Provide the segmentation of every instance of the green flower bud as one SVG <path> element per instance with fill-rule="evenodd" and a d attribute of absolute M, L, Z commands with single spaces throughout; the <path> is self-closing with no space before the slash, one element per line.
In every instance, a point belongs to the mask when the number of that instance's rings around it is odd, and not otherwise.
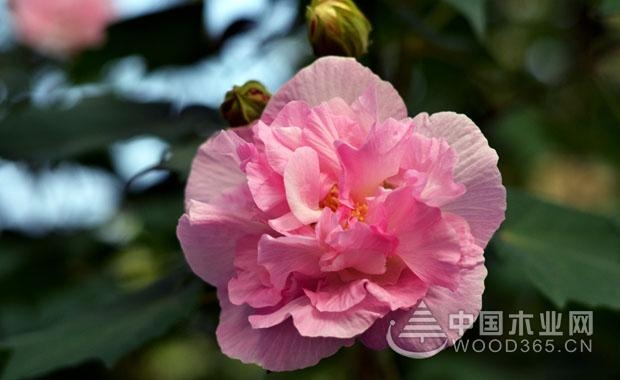
<path fill-rule="evenodd" d="M 228 91 L 225 96 L 224 102 L 220 105 L 220 111 L 231 127 L 246 125 L 258 119 L 259 119 L 271 96 L 265 87 L 260 82 L 251 80 L 240 86 L 234 86 L 232 90 Z"/>
<path fill-rule="evenodd" d="M 313 0 L 307 9 L 306 16 L 308 24 L 309 38 L 316 56 L 334 55 L 359 57 L 366 53 L 368 48 L 371 25 L 364 15 L 358 8 L 352 0 Z"/>

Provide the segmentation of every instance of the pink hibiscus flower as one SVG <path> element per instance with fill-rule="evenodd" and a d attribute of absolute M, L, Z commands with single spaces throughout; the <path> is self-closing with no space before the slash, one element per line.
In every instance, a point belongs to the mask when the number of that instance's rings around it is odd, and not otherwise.
<path fill-rule="evenodd" d="M 10 0 L 10 6 L 18 38 L 25 44 L 42 53 L 57 57 L 62 57 L 73 54 L 83 49 L 100 45 L 105 39 L 105 29 L 114 17 L 111 0 Z"/>
<path fill-rule="evenodd" d="M 308 367 L 358 339 L 371 348 L 386 348 L 386 333 L 390 319 L 402 322 L 422 301 L 433 313 L 453 344 L 461 335 L 448 329 L 448 314 L 461 310 L 476 316 L 480 310 L 485 276 L 483 249 L 503 219 L 506 205 L 496 154 L 475 124 L 463 115 L 447 112 L 430 115 L 423 113 L 408 119 L 405 105 L 393 87 L 351 58 L 324 57 L 301 71 L 272 97 L 260 120 L 249 127 L 221 131 L 203 144 L 194 160 L 186 191 L 186 211 L 179 221 L 177 233 L 189 265 L 200 278 L 217 287 L 222 312 L 217 330 L 218 343 L 226 355 L 276 371 Z"/>

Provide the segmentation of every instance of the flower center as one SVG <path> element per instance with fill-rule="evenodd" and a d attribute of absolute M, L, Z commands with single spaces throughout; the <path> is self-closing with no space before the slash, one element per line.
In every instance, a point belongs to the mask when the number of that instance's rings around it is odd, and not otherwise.
<path fill-rule="evenodd" d="M 333 184 L 328 193 L 323 200 L 318 203 L 321 208 L 329 207 L 334 213 L 340 205 L 339 198 L 339 190 L 337 184 Z"/>
<path fill-rule="evenodd" d="M 339 193 L 339 189 L 337 184 L 333 184 L 327 195 L 319 202 L 319 206 L 322 208 L 326 207 L 330 209 L 335 213 L 340 206 Z M 360 222 L 364 222 L 368 211 L 368 206 L 366 202 L 356 202 L 353 209 L 351 211 L 350 217 L 354 217 L 360 221 Z M 348 227 L 348 222 L 344 224 Z"/>
<path fill-rule="evenodd" d="M 360 222 L 364 222 L 365 220 L 366 215 L 368 211 L 368 205 L 364 202 L 356 202 L 355 204 L 355 208 L 351 211 L 351 216 L 357 218 Z"/>

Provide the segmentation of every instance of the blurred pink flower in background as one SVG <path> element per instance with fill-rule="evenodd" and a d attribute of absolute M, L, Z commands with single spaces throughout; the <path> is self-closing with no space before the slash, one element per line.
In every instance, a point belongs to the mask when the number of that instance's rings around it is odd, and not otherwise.
<path fill-rule="evenodd" d="M 114 11 L 110 0 L 10 0 L 10 7 L 17 36 L 21 42 L 44 54 L 60 58 L 74 54 L 84 49 L 97 46 L 105 42 L 105 30 L 107 26 L 114 18 Z"/>
<path fill-rule="evenodd" d="M 276 371 L 297 369 L 312 365 L 358 339 L 375 349 L 386 348 L 386 333 L 390 319 L 400 321 L 423 300 L 453 343 L 461 334 L 448 329 L 448 314 L 461 310 L 478 316 L 486 273 L 483 249 L 504 218 L 506 199 L 497 165 L 498 157 L 476 125 L 465 116 L 449 112 L 407 118 L 406 106 L 394 88 L 351 58 L 326 57 L 305 68 L 272 97 L 260 120 L 251 126 L 219 132 L 202 145 L 195 157 L 186 191 L 186 213 L 180 218 L 177 233 L 189 264 L 196 274 L 217 288 L 222 313 L 216 335 L 221 349 L 229 356 Z"/>

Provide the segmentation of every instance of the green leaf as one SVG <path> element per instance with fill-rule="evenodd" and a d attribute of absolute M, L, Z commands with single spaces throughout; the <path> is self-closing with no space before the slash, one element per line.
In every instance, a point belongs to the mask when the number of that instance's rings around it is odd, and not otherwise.
<path fill-rule="evenodd" d="M 205 141 L 202 139 L 195 139 L 195 140 L 172 146 L 170 153 L 170 159 L 164 163 L 164 167 L 177 173 L 184 181 L 188 177 L 192 162 L 197 153 L 199 146 Z"/>
<path fill-rule="evenodd" d="M 601 13 L 605 16 L 611 16 L 609 17 L 616 15 L 620 13 L 620 3 L 616 0 L 604 0 L 601 2 L 600 9 Z"/>
<path fill-rule="evenodd" d="M 39 300 L 28 297 L 28 303 L 3 302 L 0 312 L 0 338 L 46 327 L 70 315 L 75 315 L 86 308 L 99 305 L 105 302 L 111 302 L 119 297 L 120 293 L 117 284 L 108 276 L 90 276 L 75 282 L 53 292 L 45 293 L 45 297 Z M 24 286 L 34 286 L 30 284 L 18 283 L 11 286 L 12 291 L 16 292 L 20 285 Z M 53 289 L 53 286 L 48 286 Z"/>
<path fill-rule="evenodd" d="M 59 369 L 80 364 L 92 360 L 100 360 L 109 367 L 126 354 L 140 347 L 148 341 L 161 335 L 187 315 L 197 305 L 200 286 L 198 281 L 183 284 L 183 280 L 176 274 L 140 292 L 126 296 L 114 302 L 82 312 L 46 328 L 9 337 L 0 342 L 0 346 L 11 350 L 11 356 L 4 371 L 4 379 L 9 380 L 40 375 Z"/>
<path fill-rule="evenodd" d="M 56 159 L 89 152 L 99 149 L 104 149 L 114 142 L 141 134 L 154 134 L 166 139 L 182 135 L 209 124 L 215 112 L 205 108 L 195 108 L 179 115 L 173 115 L 170 105 L 163 103 L 134 103 L 111 96 L 85 99 L 71 109 L 51 108 L 40 109 L 27 107 L 13 112 L 0 122 L 0 157 L 11 159 L 32 159 L 37 160 Z"/>
<path fill-rule="evenodd" d="M 189 64 L 216 52 L 217 46 L 209 41 L 204 32 L 202 12 L 203 5 L 201 1 L 192 2 L 161 11 L 130 19 L 112 25 L 108 28 L 106 44 L 97 49 L 86 51 L 80 55 L 71 63 L 70 72 L 73 81 L 88 81 L 98 77 L 102 64 L 111 60 L 132 55 L 139 55 L 144 57 L 149 69 L 155 68 L 166 65 L 178 65 Z"/>
<path fill-rule="evenodd" d="M 544 379 L 537 368 L 525 365 L 517 361 L 505 361 L 480 359 L 480 354 L 473 351 L 463 352 L 455 352 L 452 350 L 447 350 L 436 356 L 431 360 L 421 360 L 411 361 L 404 362 L 408 369 L 408 378 L 417 379 L 468 380 L 493 380 L 501 378 L 503 380 L 519 380 L 525 378 L 529 380 L 540 380 Z"/>
<path fill-rule="evenodd" d="M 453 7 L 467 19 L 474 30 L 478 38 L 482 39 L 484 36 L 486 28 L 486 11 L 485 13 L 486 0 L 443 0 Z"/>
<path fill-rule="evenodd" d="M 548 123 L 541 111 L 532 107 L 518 108 L 506 113 L 497 120 L 492 132 L 493 144 L 503 155 L 504 170 L 502 174 L 510 178 L 517 178 L 521 181 L 529 176 L 532 168 L 542 156 L 552 151 L 554 142 L 547 137 L 544 128 Z"/>
<path fill-rule="evenodd" d="M 556 305 L 562 308 L 568 301 L 577 302 L 590 307 L 600 306 L 620 309 L 620 288 L 617 283 L 620 276 L 620 228 L 614 221 L 605 217 L 586 213 L 546 202 L 529 195 L 514 190 L 509 192 L 506 220 L 496 240 L 497 247 L 500 254 L 509 264 L 519 268 L 526 278 Z"/>
<path fill-rule="evenodd" d="M 6 363 L 8 362 L 10 355 L 10 351 L 5 349 L 1 349 L 0 347 L 0 378 L 2 378 L 2 377 Z"/>

